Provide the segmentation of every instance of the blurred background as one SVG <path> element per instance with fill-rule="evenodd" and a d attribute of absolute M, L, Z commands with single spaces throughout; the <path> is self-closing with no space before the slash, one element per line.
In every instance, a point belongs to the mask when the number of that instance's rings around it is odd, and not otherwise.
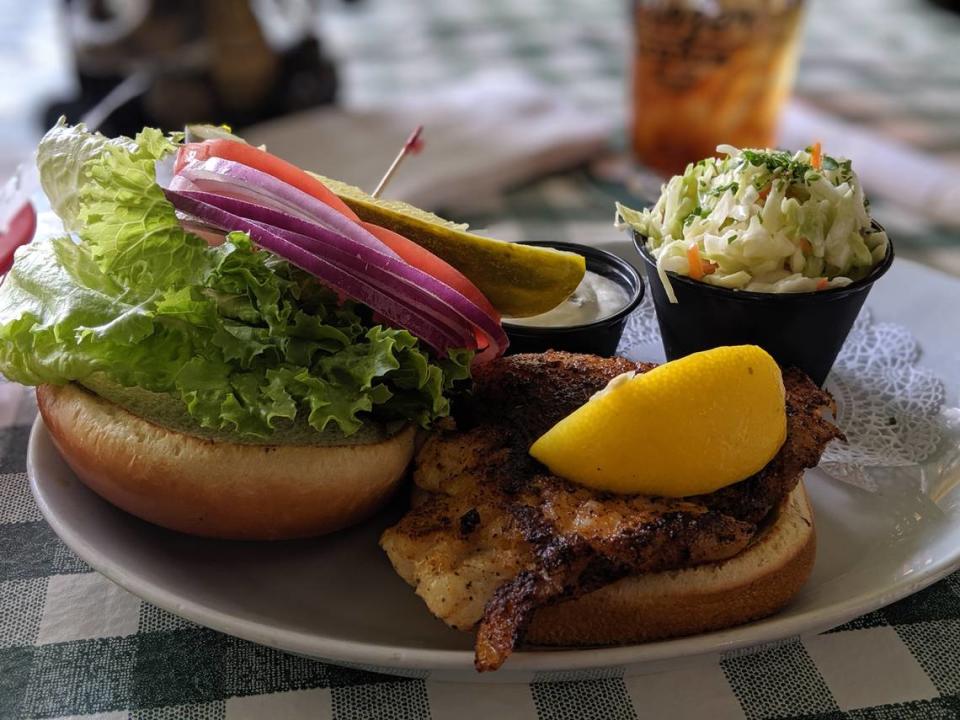
<path fill-rule="evenodd" d="M 639 207 L 655 199 L 663 172 L 684 161 L 690 137 L 710 146 L 729 118 L 743 126 L 723 131 L 796 149 L 821 140 L 827 153 L 852 158 L 871 197 L 875 217 L 887 227 L 900 254 L 960 276 L 960 4 L 941 0 L 692 0 L 671 2 L 608 0 L 169 0 L 0 0 L 0 183 L 28 158 L 43 130 L 61 115 L 99 125 L 105 133 L 132 133 L 145 123 L 174 129 L 186 121 L 227 122 L 252 140 L 313 170 L 372 188 L 414 125 L 425 124 L 425 151 L 405 163 L 387 194 L 431 207 L 503 239 L 553 239 L 607 245 L 620 239 L 612 224 L 614 199 Z M 711 92 L 697 84 L 708 65 L 715 85 Z"/>

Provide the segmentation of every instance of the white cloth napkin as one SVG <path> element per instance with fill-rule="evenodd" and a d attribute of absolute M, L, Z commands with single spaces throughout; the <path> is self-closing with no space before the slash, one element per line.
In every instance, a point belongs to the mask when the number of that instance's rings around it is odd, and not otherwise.
<path fill-rule="evenodd" d="M 491 206 L 506 187 L 590 160 L 603 150 L 618 121 L 575 106 L 560 93 L 521 73 L 496 73 L 480 74 L 463 83 L 405 97 L 387 107 L 352 106 L 308 111 L 247 129 L 244 138 L 308 169 L 372 190 L 416 124 L 424 124 L 424 149 L 420 154 L 407 158 L 382 196 L 402 200 L 427 208 L 479 209 Z"/>

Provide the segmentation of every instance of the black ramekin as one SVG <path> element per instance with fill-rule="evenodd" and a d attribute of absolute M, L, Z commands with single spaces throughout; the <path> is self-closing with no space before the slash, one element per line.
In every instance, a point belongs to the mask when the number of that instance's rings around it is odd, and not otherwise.
<path fill-rule="evenodd" d="M 641 258 L 650 287 L 667 359 L 672 360 L 695 352 L 726 345 L 755 344 L 765 349 L 784 367 L 797 366 L 819 385 L 823 384 L 872 286 L 890 267 L 894 259 L 893 243 L 889 242 L 886 256 L 868 276 L 845 287 L 802 293 L 767 293 L 726 289 L 670 272 L 669 277 L 678 302 L 670 303 L 657 271 L 655 260 L 647 248 L 645 236 L 634 233 L 634 244 Z"/>
<path fill-rule="evenodd" d="M 557 327 L 539 327 L 511 324 L 507 317 L 502 324 L 510 340 L 509 354 L 532 352 L 543 352 L 550 349 L 593 354 L 608 357 L 614 355 L 629 315 L 641 303 L 645 288 L 641 275 L 631 264 L 611 253 L 600 249 L 575 243 L 547 241 L 529 241 L 522 244 L 553 248 L 581 255 L 586 259 L 586 269 L 615 281 L 626 290 L 630 299 L 626 306 L 611 316 L 586 324 Z"/>

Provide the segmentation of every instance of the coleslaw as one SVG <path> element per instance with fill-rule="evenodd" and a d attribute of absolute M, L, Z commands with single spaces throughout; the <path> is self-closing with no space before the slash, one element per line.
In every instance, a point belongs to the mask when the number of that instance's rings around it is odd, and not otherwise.
<path fill-rule="evenodd" d="M 786 293 L 808 292 L 845 286 L 866 276 L 886 255 L 889 242 L 886 233 L 873 224 L 862 186 L 849 160 L 823 155 L 818 144 L 792 154 L 785 151 L 735 148 L 729 145 L 717 146 L 722 158 L 708 158 L 688 166 L 682 175 L 673 176 L 663 187 L 655 207 L 638 212 L 617 203 L 616 223 L 619 228 L 632 228 L 647 238 L 647 248 L 656 259 L 658 272 L 671 302 L 677 302 L 667 274 L 672 272 L 721 287 L 759 292 Z"/>

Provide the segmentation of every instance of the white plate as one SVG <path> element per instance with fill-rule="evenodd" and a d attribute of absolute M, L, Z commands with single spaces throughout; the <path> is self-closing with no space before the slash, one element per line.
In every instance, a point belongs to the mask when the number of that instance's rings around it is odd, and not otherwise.
<path fill-rule="evenodd" d="M 262 644 L 329 661 L 400 674 L 455 680 L 529 681 L 535 677 L 576 678 L 649 671 L 648 663 L 734 649 L 825 630 L 925 587 L 960 565 L 960 486 L 934 501 L 909 486 L 871 494 L 830 480 L 815 471 L 807 474 L 807 486 L 814 506 L 818 537 L 818 555 L 812 578 L 788 608 L 771 618 L 731 630 L 675 640 L 618 648 L 516 652 L 499 672 L 479 676 L 474 672 L 470 636 L 450 629 L 430 614 L 408 586 L 394 573 L 376 541 L 380 531 L 390 520 L 390 512 L 361 527 L 323 539 L 280 543 L 236 543 L 198 539 L 157 528 L 115 509 L 80 483 L 58 454 L 42 421 L 38 418 L 30 438 L 28 468 L 32 488 L 45 519 L 74 552 L 107 577 L 149 602 L 203 625 Z"/>
<path fill-rule="evenodd" d="M 734 629 L 670 641 L 603 649 L 517 651 L 498 672 L 479 675 L 473 671 L 472 637 L 450 629 L 430 614 L 411 589 L 395 574 L 376 542 L 380 531 L 398 512 L 394 509 L 361 527 L 319 540 L 277 543 L 232 543 L 191 538 L 148 525 L 108 505 L 79 482 L 60 457 L 39 419 L 30 438 L 28 467 L 32 488 L 44 517 L 72 550 L 106 576 L 149 602 L 208 627 L 283 650 L 363 668 L 440 680 L 512 682 L 569 679 L 651 672 L 709 653 L 721 653 L 825 630 L 919 590 L 960 566 L 960 466 L 942 467 L 937 474 L 884 473 L 879 492 L 870 493 L 835 481 L 813 470 L 806 479 L 817 522 L 818 552 L 812 579 L 788 607 L 771 618 Z M 924 345 L 924 362 L 946 379 L 949 404 L 956 405 L 958 344 L 928 310 L 939 302 L 945 308 L 960 301 L 960 283 L 900 260 L 869 299 L 878 317 L 908 324 Z"/>

